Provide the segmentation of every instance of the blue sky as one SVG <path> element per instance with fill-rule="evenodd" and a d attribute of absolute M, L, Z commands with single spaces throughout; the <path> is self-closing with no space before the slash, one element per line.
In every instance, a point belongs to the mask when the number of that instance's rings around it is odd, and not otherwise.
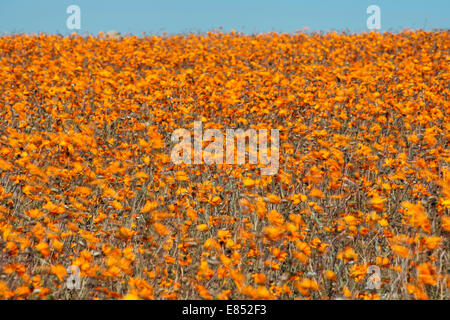
<path fill-rule="evenodd" d="M 164 0 L 160 1 L 142 0 L 0 0 L 0 33 L 58 33 L 66 35 L 75 31 L 82 34 L 88 32 L 96 35 L 99 31 L 117 30 L 122 33 L 130 33 L 139 35 L 143 32 L 156 34 L 167 33 L 202 32 L 221 28 L 227 32 L 233 30 L 246 33 L 257 33 L 274 31 L 293 32 L 307 27 L 309 31 L 348 30 L 352 32 L 367 31 L 366 21 L 369 16 L 365 11 L 368 6 L 374 4 L 381 8 L 381 31 L 399 31 L 405 28 L 430 30 L 434 28 L 449 29 L 450 13 L 450 0 L 296 0 L 276 0 L 272 1 L 258 0 Z M 81 11 L 81 30 L 71 30 L 66 27 L 66 21 L 69 16 L 66 12 L 67 7 L 73 4 L 79 6 Z"/>

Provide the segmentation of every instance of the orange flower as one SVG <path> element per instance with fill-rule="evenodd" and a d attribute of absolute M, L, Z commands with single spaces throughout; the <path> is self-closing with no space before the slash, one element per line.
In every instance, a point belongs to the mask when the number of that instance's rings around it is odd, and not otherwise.
<path fill-rule="evenodd" d="M 92 193 L 92 190 L 90 188 L 83 186 L 79 186 L 75 188 L 74 193 L 78 196 L 84 198 L 88 196 Z"/>
<path fill-rule="evenodd" d="M 218 233 L 218 237 L 220 241 L 226 242 L 231 236 L 231 234 L 229 230 L 219 230 Z"/>
<path fill-rule="evenodd" d="M 201 224 L 197 226 L 197 230 L 200 231 L 207 231 L 208 229 L 208 225 L 206 224 Z"/>
<path fill-rule="evenodd" d="M 268 213 L 267 217 L 271 223 L 272 224 L 276 226 L 282 226 L 284 223 L 284 219 L 282 215 L 277 211 L 276 210 L 272 210 Z"/>
<path fill-rule="evenodd" d="M 325 277 L 330 280 L 332 281 L 336 281 L 336 275 L 333 271 L 329 270 L 326 270 L 325 273 Z"/>
<path fill-rule="evenodd" d="M 443 216 L 441 217 L 442 223 L 442 227 L 445 231 L 450 232 L 450 216 Z"/>
<path fill-rule="evenodd" d="M 424 300 L 429 300 L 429 298 L 426 292 L 422 289 L 411 284 L 407 284 L 407 289 L 409 294 L 413 294 L 417 299 Z"/>
<path fill-rule="evenodd" d="M 147 200 L 145 205 L 144 206 L 141 210 L 142 213 L 146 213 L 157 208 L 158 207 L 158 203 L 155 201 L 151 201 Z"/>
<path fill-rule="evenodd" d="M 386 199 L 385 199 L 376 194 L 372 197 L 372 198 L 370 202 L 372 206 L 373 209 L 379 211 L 384 211 L 385 209 L 384 203 L 388 200 Z"/>
<path fill-rule="evenodd" d="M 187 176 L 186 172 L 182 171 L 178 171 L 174 174 L 176 175 L 176 179 L 179 181 L 188 181 L 189 179 L 188 174 Z"/>
<path fill-rule="evenodd" d="M 238 203 L 240 210 L 243 214 L 247 214 L 254 210 L 253 205 L 245 198 L 241 198 L 238 202 Z"/>
<path fill-rule="evenodd" d="M 264 234 L 269 240 L 274 241 L 280 240 L 283 236 L 284 234 L 284 230 L 278 227 L 274 226 L 264 227 Z"/>
<path fill-rule="evenodd" d="M 208 280 L 214 275 L 214 271 L 213 270 L 209 268 L 208 263 L 206 260 L 202 260 L 200 263 L 200 265 L 197 274 L 197 280 L 199 281 L 203 279 Z"/>
<path fill-rule="evenodd" d="M 443 238 L 435 236 L 431 237 L 424 237 L 425 243 L 426 248 L 429 250 L 433 250 L 440 247 L 443 240 Z"/>
<path fill-rule="evenodd" d="M 127 228 L 123 227 L 122 226 L 119 230 L 118 234 L 121 238 L 129 240 L 130 239 L 134 236 L 135 232 Z"/>
<path fill-rule="evenodd" d="M 13 169 L 13 165 L 9 162 L 2 159 L 0 159 L 0 170 L 7 171 L 11 171 Z"/>
<path fill-rule="evenodd" d="M 338 259 L 342 259 L 346 262 L 354 260 L 357 260 L 358 256 L 359 255 L 354 252 L 354 249 L 348 246 L 344 249 L 344 250 L 338 253 L 337 256 Z"/>
<path fill-rule="evenodd" d="M 57 276 L 58 280 L 62 282 L 65 277 L 67 276 L 67 272 L 65 267 L 59 264 L 57 265 L 55 265 L 51 266 L 50 271 L 53 274 Z"/>
<path fill-rule="evenodd" d="M 64 244 L 57 239 L 53 239 L 51 243 L 52 245 L 57 251 L 61 252 L 64 247 Z"/>
<path fill-rule="evenodd" d="M 435 286 L 437 283 L 437 274 L 435 266 L 429 263 L 424 263 L 417 266 L 417 268 L 419 277 L 419 281 L 425 284 L 427 284 Z"/>
<path fill-rule="evenodd" d="M 313 280 L 308 278 L 305 278 L 300 281 L 296 281 L 295 284 L 295 286 L 300 293 L 305 296 L 309 295 L 310 293 L 310 291 L 318 291 L 320 288 L 316 281 Z"/>
<path fill-rule="evenodd" d="M 9 299 L 13 297 L 14 295 L 14 293 L 10 291 L 9 291 L 8 287 L 6 283 L 2 281 L 0 281 L 0 298 L 5 299 Z"/>
<path fill-rule="evenodd" d="M 39 249 L 39 251 L 44 258 L 50 255 L 50 252 L 48 244 L 45 242 L 40 242 L 35 246 L 38 251 Z"/>
<path fill-rule="evenodd" d="M 281 198 L 273 194 L 268 194 L 267 197 L 269 202 L 272 203 L 279 204 L 281 202 Z"/>
<path fill-rule="evenodd" d="M 409 256 L 409 249 L 403 246 L 399 245 L 392 244 L 391 247 L 395 253 L 404 258 L 408 258 Z"/>
<path fill-rule="evenodd" d="M 404 213 L 407 217 L 407 220 L 409 224 L 415 227 L 419 227 L 423 229 L 425 232 L 430 233 L 431 231 L 431 225 L 429 221 L 425 210 L 421 204 L 420 203 L 416 205 L 407 201 L 406 201 L 401 204 L 407 209 Z"/>
<path fill-rule="evenodd" d="M 255 185 L 255 181 L 252 179 L 248 177 L 247 177 L 243 179 L 244 186 L 249 187 L 253 187 Z"/>
<path fill-rule="evenodd" d="M 315 188 L 311 190 L 309 194 L 312 197 L 316 197 L 324 199 L 323 198 L 325 197 L 323 193 L 323 192 L 316 188 Z"/>
<path fill-rule="evenodd" d="M 260 273 L 256 273 L 252 275 L 253 279 L 255 284 L 265 284 L 266 282 L 266 276 L 264 274 Z"/>
<path fill-rule="evenodd" d="M 6 245 L 6 250 L 10 256 L 17 256 L 18 254 L 18 249 L 17 245 L 13 242 L 8 242 Z"/>
<path fill-rule="evenodd" d="M 118 201 L 114 200 L 116 201 L 112 201 L 111 204 L 112 207 L 117 210 L 121 210 L 123 208 L 122 204 Z"/>
<path fill-rule="evenodd" d="M 44 214 L 43 212 L 38 209 L 31 209 L 25 212 L 24 213 L 28 216 L 32 218 L 37 219 L 43 216 Z"/>

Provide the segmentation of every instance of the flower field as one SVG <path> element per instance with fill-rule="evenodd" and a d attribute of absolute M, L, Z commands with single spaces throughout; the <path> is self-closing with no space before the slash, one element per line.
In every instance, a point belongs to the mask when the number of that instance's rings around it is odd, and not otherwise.
<path fill-rule="evenodd" d="M 404 31 L 397 33 L 258 34 L 218 33 L 110 38 L 103 36 L 7 35 L 0 38 L 0 299 L 449 299 L 450 273 L 449 252 L 450 210 L 450 120 L 449 88 L 450 31 Z M 181 128 L 192 130 L 194 121 L 201 121 L 203 128 L 279 129 L 279 168 L 275 175 L 260 175 L 261 164 L 175 164 L 171 161 L 172 131 Z M 68 280 L 79 267 L 80 288 L 70 288 Z"/>

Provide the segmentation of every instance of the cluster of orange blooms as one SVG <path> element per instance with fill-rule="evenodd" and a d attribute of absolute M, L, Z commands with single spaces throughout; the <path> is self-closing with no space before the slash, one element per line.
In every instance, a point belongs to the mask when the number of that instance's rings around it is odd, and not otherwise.
<path fill-rule="evenodd" d="M 119 40 L 95 36 L 9 35 L 0 37 L 0 278 L 0 299 L 449 299 L 450 168 L 449 73 L 450 32 L 404 31 L 399 33 L 325 34 L 269 34 L 249 35 L 216 32 L 167 36 L 127 36 Z M 278 129 L 280 133 L 280 163 L 277 175 L 261 177 L 259 164 L 176 165 L 171 162 L 172 132 L 179 128 L 192 128 L 194 121 L 202 121 L 204 128 Z M 82 288 L 69 290 L 66 283 L 68 266 L 79 266 Z M 368 266 L 377 266 L 381 271 L 380 289 L 367 288 Z"/>

